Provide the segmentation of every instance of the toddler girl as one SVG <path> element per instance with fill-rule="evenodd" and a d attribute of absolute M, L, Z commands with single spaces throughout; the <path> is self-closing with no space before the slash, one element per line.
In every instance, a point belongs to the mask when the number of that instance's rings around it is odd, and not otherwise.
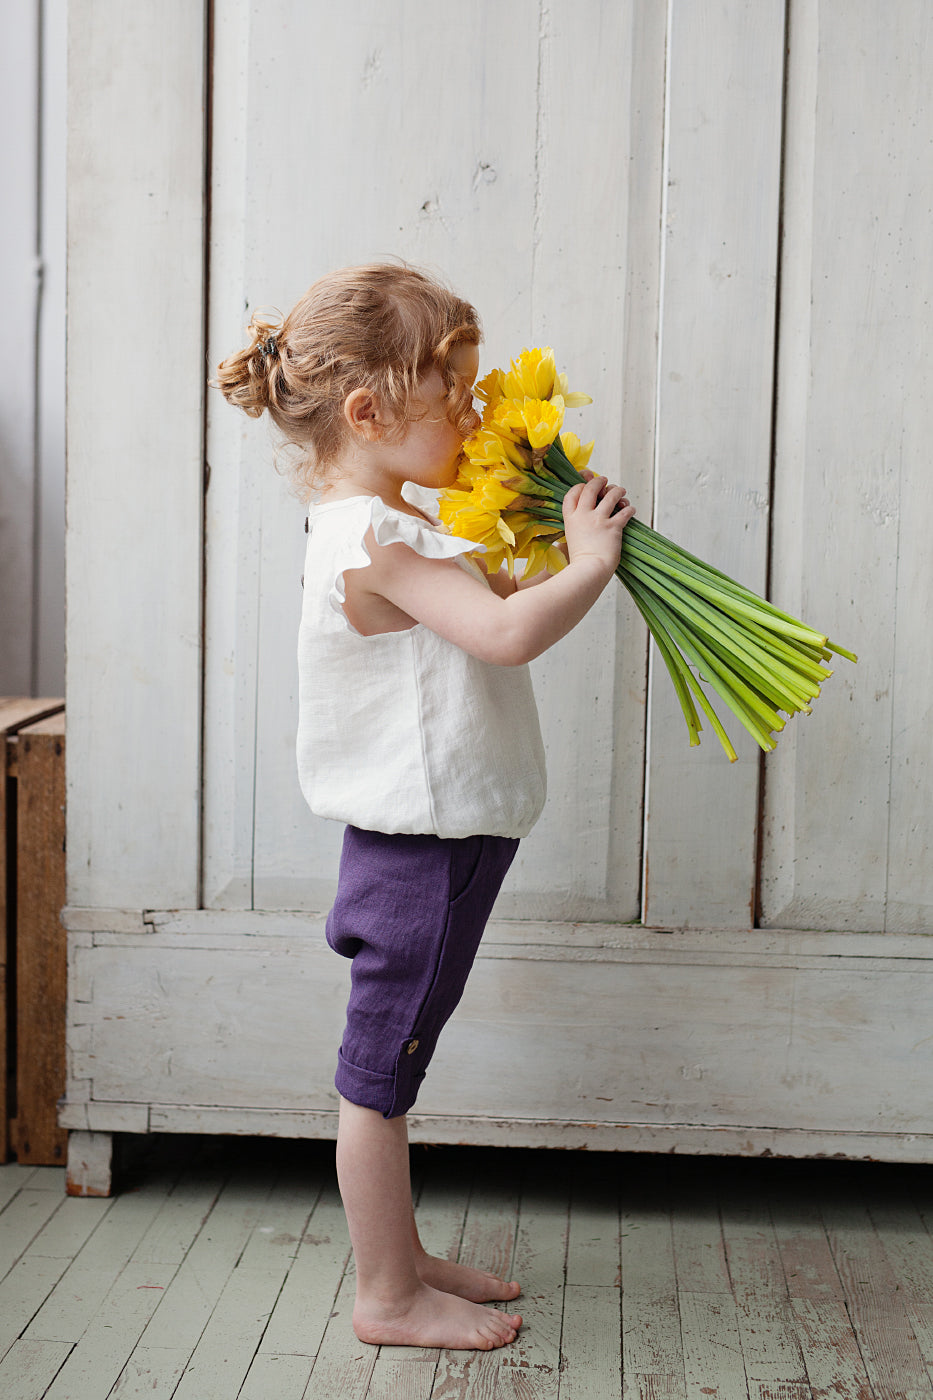
<path fill-rule="evenodd" d="M 336 902 L 327 921 L 327 941 L 351 963 L 351 991 L 335 1082 L 340 1098 L 337 1168 L 356 1264 L 355 1332 L 366 1343 L 491 1350 L 513 1340 L 523 1319 L 481 1303 L 515 1299 L 519 1284 L 425 1254 L 412 1213 L 406 1121 L 442 1029 L 460 999 L 487 919 L 519 842 L 539 817 L 545 798 L 544 758 L 527 663 L 568 633 L 594 603 L 618 565 L 623 528 L 634 513 L 622 490 L 595 476 L 570 491 L 563 506 L 569 563 L 560 573 L 524 587 L 503 572 L 490 577 L 466 556 L 476 546 L 443 533 L 402 489 L 406 482 L 434 490 L 454 484 L 462 441 L 479 423 L 471 402 L 481 330 L 473 308 L 424 275 L 403 265 L 376 265 L 339 270 L 316 283 L 279 326 L 254 315 L 251 345 L 219 366 L 218 382 L 227 399 L 255 417 L 267 409 L 279 430 L 302 451 L 301 483 L 312 504 L 299 641 L 298 768 L 303 792 L 314 813 L 346 823 Z"/>

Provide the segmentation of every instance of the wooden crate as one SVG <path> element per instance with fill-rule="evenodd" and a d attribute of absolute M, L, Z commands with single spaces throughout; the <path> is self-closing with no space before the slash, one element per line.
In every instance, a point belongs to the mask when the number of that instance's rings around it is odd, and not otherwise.
<path fill-rule="evenodd" d="M 57 1103 L 65 1088 L 66 935 L 58 917 L 65 900 L 65 726 L 64 703 L 61 699 L 1 699 L 0 712 L 3 773 L 0 795 L 0 1162 L 13 1153 L 21 1163 L 54 1164 L 65 1161 L 68 1133 L 57 1125 Z"/>

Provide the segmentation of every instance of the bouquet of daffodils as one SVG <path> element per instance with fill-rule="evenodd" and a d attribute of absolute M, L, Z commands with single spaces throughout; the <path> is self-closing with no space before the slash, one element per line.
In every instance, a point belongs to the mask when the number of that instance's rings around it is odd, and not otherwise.
<path fill-rule="evenodd" d="M 826 664 L 834 652 L 854 662 L 857 657 L 634 519 L 626 526 L 617 574 L 643 616 L 669 672 L 685 718 L 692 746 L 699 743 L 698 703 L 732 762 L 738 757 L 700 681 L 708 683 L 766 752 L 774 748 L 785 721 L 780 713 L 808 712 L 830 670 Z M 582 445 L 575 433 L 561 433 L 564 409 L 591 403 L 588 395 L 569 391 L 567 375 L 557 373 L 552 349 L 525 349 L 508 371 L 494 369 L 474 390 L 484 405 L 482 426 L 465 442 L 457 483 L 440 495 L 439 515 L 448 532 L 485 545 L 485 566 L 491 573 L 506 565 L 512 575 L 516 559 L 524 561 L 524 576 L 564 568 L 562 502 L 567 490 L 581 481 L 594 444 Z"/>

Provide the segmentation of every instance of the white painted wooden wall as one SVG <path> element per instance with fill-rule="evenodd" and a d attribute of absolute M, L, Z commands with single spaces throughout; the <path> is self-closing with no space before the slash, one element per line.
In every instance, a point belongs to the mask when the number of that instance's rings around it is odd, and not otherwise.
<path fill-rule="evenodd" d="M 61 695 L 64 689 L 65 379 L 65 100 L 66 0 L 27 0 L 21 5 L 4 7 L 0 27 L 0 124 L 5 135 L 0 148 L 0 187 L 4 212 L 0 228 L 0 303 L 5 331 L 0 339 L 0 695 Z"/>
<path fill-rule="evenodd" d="M 220 1131 L 326 1131 L 335 1107 L 326 1046 L 339 1036 L 344 964 L 317 956 L 341 832 L 307 813 L 294 776 L 294 652 L 304 546 L 303 509 L 276 471 L 268 432 L 207 395 L 204 469 L 205 369 L 238 345 L 255 306 L 288 307 L 315 276 L 336 265 L 397 254 L 438 270 L 482 312 L 487 368 L 526 344 L 547 343 L 596 405 L 578 416 L 604 470 L 624 481 L 645 519 L 860 652 L 857 669 L 841 661 L 809 719 L 794 721 L 766 761 L 732 721 L 740 761 L 730 767 L 712 735 L 690 751 L 677 705 L 626 596 L 613 586 L 575 633 L 535 668 L 551 776 L 549 806 L 514 868 L 428 1103 L 423 1134 L 506 1140 L 580 1142 L 594 1123 L 606 1145 L 693 1144 L 696 1150 L 762 1151 L 779 1129 L 787 1150 L 868 1150 L 933 1159 L 923 999 L 900 995 L 933 960 L 920 933 L 933 932 L 929 799 L 929 567 L 923 554 L 932 493 L 925 455 L 933 426 L 929 368 L 932 18 L 920 0 L 892 9 L 877 0 L 622 0 L 521 0 L 473 5 L 214 1 L 211 33 L 197 5 L 72 0 L 69 317 L 69 893 L 73 964 L 73 1076 L 65 1122 L 92 1131 L 213 1124 Z M 492 1072 L 505 1054 L 512 1082 L 538 1086 L 522 1100 Z M 488 1068 L 477 1100 L 469 1057 Z"/>
<path fill-rule="evenodd" d="M 243 341 L 244 310 L 263 303 L 288 308 L 313 278 L 335 265 L 399 255 L 438 269 L 478 306 L 486 326 L 485 363 L 503 363 L 524 344 L 550 343 L 599 405 L 579 426 L 599 435 L 602 457 L 616 477 L 621 473 L 623 388 L 646 423 L 651 421 L 655 324 L 646 317 L 624 355 L 630 266 L 658 263 L 657 201 L 634 204 L 624 174 L 632 164 L 647 185 L 660 157 L 664 29 L 656 9 L 637 27 L 632 6 L 585 6 L 596 23 L 581 23 L 578 4 L 550 5 L 543 34 L 537 5 L 476 8 L 418 5 L 406 21 L 374 0 L 344 8 L 227 4 L 215 10 L 215 106 L 211 238 L 212 287 L 209 352 L 212 363 Z M 294 657 L 304 547 L 303 510 L 273 470 L 266 424 L 244 425 L 215 394 L 208 400 L 208 454 L 211 467 L 207 527 L 204 898 L 207 906 L 320 908 L 330 899 L 341 830 L 309 815 L 296 782 Z M 638 917 L 644 742 L 645 641 L 633 611 L 613 588 L 585 625 L 536 668 L 537 691 L 548 740 L 551 800 L 538 829 L 523 846 L 502 907 L 529 917 L 631 919 Z M 635 499 L 651 502 L 651 439 L 633 444 L 623 471 Z M 601 160 L 580 160 L 580 141 L 601 127 L 613 132 L 611 181 Z M 294 166 L 268 156 L 270 132 L 289 129 Z M 652 128 L 637 132 L 637 113 L 647 103 L 657 113 Z M 644 62 L 632 63 L 633 44 L 644 49 Z"/>

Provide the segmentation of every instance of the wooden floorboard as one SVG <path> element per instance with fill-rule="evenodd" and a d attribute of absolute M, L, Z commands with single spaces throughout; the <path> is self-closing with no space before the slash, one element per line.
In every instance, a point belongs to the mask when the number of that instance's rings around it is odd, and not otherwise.
<path fill-rule="evenodd" d="M 839 1162 L 805 1162 L 417 1147 L 412 1150 L 415 1216 L 430 1252 L 520 1278 L 525 1326 L 514 1344 L 492 1354 L 366 1346 L 351 1330 L 355 1274 L 334 1172 L 332 1144 L 213 1138 L 130 1138 L 120 1194 L 108 1200 L 67 1198 L 61 1170 L 0 1165 L 0 1394 L 4 1400 L 268 1400 L 701 1400 L 933 1400 L 933 1177 L 926 1166 Z"/>

